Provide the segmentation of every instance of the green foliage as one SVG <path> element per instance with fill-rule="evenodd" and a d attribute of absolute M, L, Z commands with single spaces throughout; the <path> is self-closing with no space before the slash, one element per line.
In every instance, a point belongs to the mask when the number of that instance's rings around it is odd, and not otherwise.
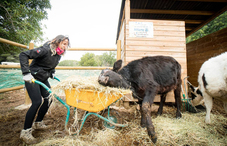
<path fill-rule="evenodd" d="M 79 60 L 79 65 L 82 66 L 97 66 L 97 64 L 95 60 L 95 54 L 93 53 L 86 53 L 86 54 L 82 56 L 80 62 Z"/>
<path fill-rule="evenodd" d="M 59 66 L 78 66 L 79 64 L 79 62 L 75 60 L 63 60 L 65 61 L 61 61 L 58 65 Z"/>
<path fill-rule="evenodd" d="M 217 17 L 209 23 L 200 29 L 198 31 L 187 37 L 186 42 L 187 43 L 188 43 L 192 41 L 196 40 L 210 34 L 227 27 L 227 11 L 224 12 L 224 13 Z"/>
<path fill-rule="evenodd" d="M 106 53 L 108 52 L 101 54 L 103 55 L 99 55 L 95 56 L 93 53 L 87 53 L 82 57 L 80 63 L 81 61 L 80 65 L 83 66 L 111 66 L 111 68 L 116 60 L 116 52 L 112 52 Z"/>
<path fill-rule="evenodd" d="M 107 53 L 108 52 L 104 53 L 102 54 L 104 55 L 100 56 L 101 64 L 100 66 L 113 66 L 113 65 L 116 60 L 115 56 L 116 58 L 116 52 L 111 52 Z"/>
<path fill-rule="evenodd" d="M 28 45 L 31 40 L 33 40 L 36 42 L 43 40 L 42 36 L 43 34 L 40 21 L 47 18 L 47 12 L 46 10 L 51 8 L 51 6 L 49 0 L 2 0 L 0 4 L 0 36 L 5 39 L 13 41 L 21 44 Z M 12 53 L 16 51 L 16 52 L 20 52 L 22 49 L 18 47 L 14 47 L 10 45 L 4 43 L 0 43 L 0 53 L 5 53 L 7 52 Z"/>

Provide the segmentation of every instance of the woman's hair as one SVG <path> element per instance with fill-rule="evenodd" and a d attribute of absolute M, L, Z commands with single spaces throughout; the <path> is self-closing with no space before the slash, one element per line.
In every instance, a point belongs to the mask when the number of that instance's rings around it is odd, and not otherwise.
<path fill-rule="evenodd" d="M 58 46 L 60 43 L 61 42 L 65 40 L 66 38 L 68 41 L 68 45 L 70 48 L 70 42 L 68 37 L 63 35 L 59 35 L 57 36 L 52 40 L 50 42 L 51 50 L 54 56 L 56 54 L 56 50 L 55 50 Z"/>
<path fill-rule="evenodd" d="M 57 36 L 49 43 L 55 45 L 57 47 L 60 43 L 61 42 L 65 40 L 66 39 L 68 39 L 68 43 L 69 41 L 68 46 L 70 46 L 70 42 L 68 37 L 63 35 L 59 35 Z"/>

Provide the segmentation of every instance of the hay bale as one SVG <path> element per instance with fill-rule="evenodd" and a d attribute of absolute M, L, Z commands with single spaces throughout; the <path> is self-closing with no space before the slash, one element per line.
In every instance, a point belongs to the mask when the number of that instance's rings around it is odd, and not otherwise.
<path fill-rule="evenodd" d="M 158 140 L 156 145 L 172 145 L 176 146 L 189 145 L 211 146 L 215 145 L 216 146 L 226 145 L 227 141 L 226 137 L 227 135 L 225 127 L 227 122 L 227 118 L 221 115 L 217 115 L 211 114 L 212 121 L 216 121 L 208 125 L 204 121 L 205 113 L 198 113 L 194 114 L 185 112 L 181 119 L 176 119 L 173 115 L 165 114 L 156 118 L 152 118 L 153 123 L 158 136 Z M 142 128 L 140 125 L 140 118 L 135 119 L 129 119 L 128 126 L 121 129 L 115 130 L 107 129 L 103 130 L 95 129 L 97 127 L 93 127 L 92 130 L 87 133 L 87 135 L 70 136 L 66 136 L 63 138 L 53 138 L 42 142 L 37 145 L 86 145 L 90 146 L 97 145 L 111 146 L 117 145 L 121 146 L 132 145 L 153 145 L 152 142 L 148 136 L 146 128 Z"/>
<path fill-rule="evenodd" d="M 127 90 L 120 88 L 115 88 L 103 86 L 98 83 L 98 77 L 86 77 L 74 76 L 70 76 L 70 77 L 60 82 L 52 88 L 53 93 L 60 93 L 64 92 L 64 90 L 68 89 L 72 89 L 73 88 L 78 90 L 79 92 L 79 89 L 86 89 L 93 90 L 99 92 L 104 92 L 106 94 L 110 94 L 119 95 L 119 94 L 123 95 L 123 93 L 128 92 L 132 92 L 129 89 Z"/>

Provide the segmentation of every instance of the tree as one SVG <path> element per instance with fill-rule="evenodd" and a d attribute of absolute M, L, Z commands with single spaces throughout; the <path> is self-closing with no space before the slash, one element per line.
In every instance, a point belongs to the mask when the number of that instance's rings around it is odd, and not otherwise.
<path fill-rule="evenodd" d="M 113 65 L 116 60 L 115 56 L 116 58 L 116 52 L 111 52 L 113 51 L 109 52 L 109 55 L 107 52 L 103 53 L 103 54 L 100 59 L 102 63 L 101 62 L 101 66 L 113 66 Z"/>
<path fill-rule="evenodd" d="M 191 42 L 192 41 L 196 40 L 210 34 L 222 29 L 226 27 L 227 27 L 227 11 L 225 11 L 225 12 L 217 17 L 206 25 L 204 26 L 196 32 L 191 35 L 187 37 L 186 42 L 187 43 Z"/>
<path fill-rule="evenodd" d="M 58 65 L 59 66 L 78 66 L 79 64 L 79 62 L 75 60 L 63 60 L 65 61 L 61 61 Z"/>
<path fill-rule="evenodd" d="M 13 41 L 19 43 L 23 44 L 28 45 L 31 40 L 33 40 L 36 42 L 43 40 L 42 35 L 43 37 L 43 34 L 40 21 L 47 18 L 47 12 L 46 10 L 51 8 L 51 6 L 49 0 L 2 0 L 0 4 L 0 36 L 5 39 Z M 0 43 L 0 54 L 5 53 L 10 52 L 8 53 L 18 52 L 22 50 L 22 48 L 12 46 L 4 43 Z"/>
<path fill-rule="evenodd" d="M 82 66 L 97 66 L 97 64 L 95 60 L 95 54 L 93 53 L 87 53 L 82 56 L 80 62 L 79 60 L 79 65 Z"/>

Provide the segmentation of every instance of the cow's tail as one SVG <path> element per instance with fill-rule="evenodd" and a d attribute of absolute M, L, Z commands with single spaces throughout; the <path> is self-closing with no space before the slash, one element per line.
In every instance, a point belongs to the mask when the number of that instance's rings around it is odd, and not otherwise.
<path fill-rule="evenodd" d="M 178 85 L 180 89 L 181 87 L 182 82 L 181 75 L 181 66 L 178 62 L 177 73 L 177 78 L 178 82 L 177 87 Z"/>

